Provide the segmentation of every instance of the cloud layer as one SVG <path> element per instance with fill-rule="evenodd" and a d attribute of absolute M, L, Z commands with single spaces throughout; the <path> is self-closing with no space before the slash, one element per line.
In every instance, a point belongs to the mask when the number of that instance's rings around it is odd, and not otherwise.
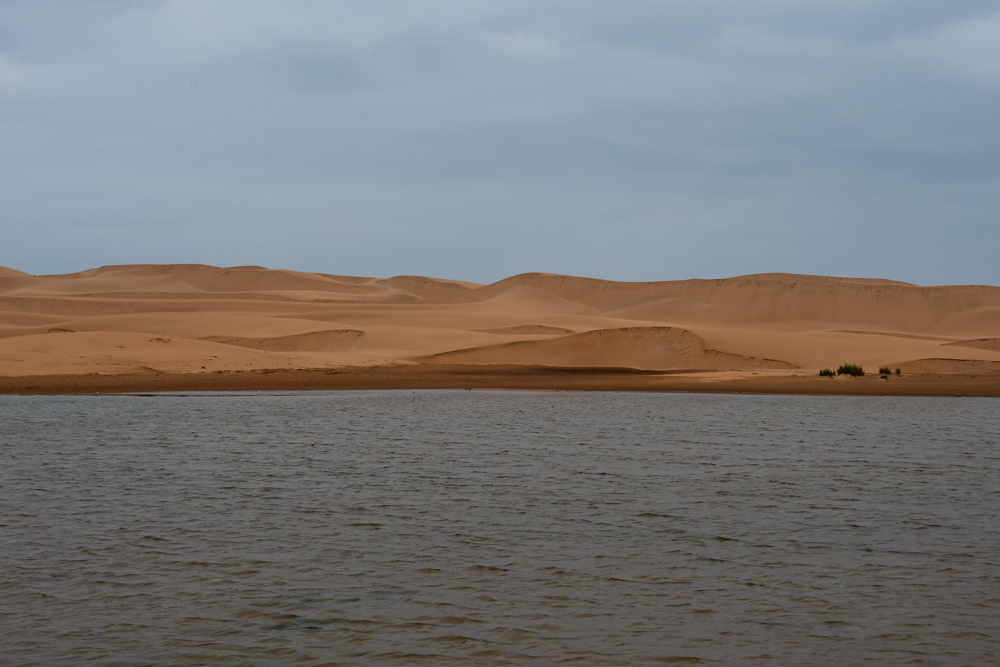
<path fill-rule="evenodd" d="M 1000 283 L 1000 11 L 993 2 L 793 1 L 457 2 L 2 3 L 0 14 L 0 263 L 36 273 L 69 271 L 106 263 L 171 262 L 250 264 L 364 275 L 416 273 L 489 281 L 530 269 L 632 280 L 722 276 L 771 271 L 888 277 L 923 283 Z"/>

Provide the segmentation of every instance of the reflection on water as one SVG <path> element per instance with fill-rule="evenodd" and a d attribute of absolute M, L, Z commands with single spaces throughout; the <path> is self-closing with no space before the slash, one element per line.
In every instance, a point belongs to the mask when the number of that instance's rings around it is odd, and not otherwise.
<path fill-rule="evenodd" d="M 936 399 L 478 392 L 352 392 L 269 395 L 54 397 L 0 397 L 0 653 L 3 664 L 71 665 L 502 664 L 999 664 L 1000 659 L 1000 402 L 994 399 Z"/>

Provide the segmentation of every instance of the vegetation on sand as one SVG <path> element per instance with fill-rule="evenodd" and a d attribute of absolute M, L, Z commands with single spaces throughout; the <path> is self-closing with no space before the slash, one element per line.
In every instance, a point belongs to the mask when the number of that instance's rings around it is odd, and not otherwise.
<path fill-rule="evenodd" d="M 837 374 L 833 370 L 828 368 L 825 368 L 819 371 L 819 376 L 824 377 L 833 377 Z"/>
<path fill-rule="evenodd" d="M 865 373 L 862 366 L 855 364 L 843 364 L 837 369 L 837 374 L 841 375 L 845 374 L 853 376 L 863 376 Z"/>

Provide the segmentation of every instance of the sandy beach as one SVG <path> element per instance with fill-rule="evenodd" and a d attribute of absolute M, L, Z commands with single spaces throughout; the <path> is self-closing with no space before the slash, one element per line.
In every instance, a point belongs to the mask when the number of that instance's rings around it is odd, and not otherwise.
<path fill-rule="evenodd" d="M 631 283 L 539 273 L 522 274 L 488 285 L 412 275 L 381 279 L 248 267 L 223 268 L 200 265 L 132 265 L 103 267 L 73 274 L 38 276 L 0 267 L 0 393 L 64 393 L 220 390 L 415 388 L 678 391 L 916 395 L 1000 395 L 1000 286 L 920 286 L 886 280 L 767 274 L 722 279 Z M 818 371 L 848 363 L 864 365 L 866 377 L 819 378 Z M 885 366 L 902 373 L 882 380 L 877 369 Z"/>

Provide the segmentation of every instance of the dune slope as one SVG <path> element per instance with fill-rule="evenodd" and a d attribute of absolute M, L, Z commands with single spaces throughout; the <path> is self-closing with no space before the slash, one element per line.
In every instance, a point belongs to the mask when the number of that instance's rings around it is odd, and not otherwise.
<path fill-rule="evenodd" d="M 453 351 L 435 355 L 427 360 L 434 363 L 501 364 L 522 364 L 567 367 L 612 367 L 648 370 L 735 370 L 768 368 L 772 369 L 793 368 L 789 363 L 734 354 L 708 349 L 701 337 L 687 330 L 668 327 L 634 327 L 630 328 L 604 329 L 572 334 L 549 340 L 520 341 Z"/>

